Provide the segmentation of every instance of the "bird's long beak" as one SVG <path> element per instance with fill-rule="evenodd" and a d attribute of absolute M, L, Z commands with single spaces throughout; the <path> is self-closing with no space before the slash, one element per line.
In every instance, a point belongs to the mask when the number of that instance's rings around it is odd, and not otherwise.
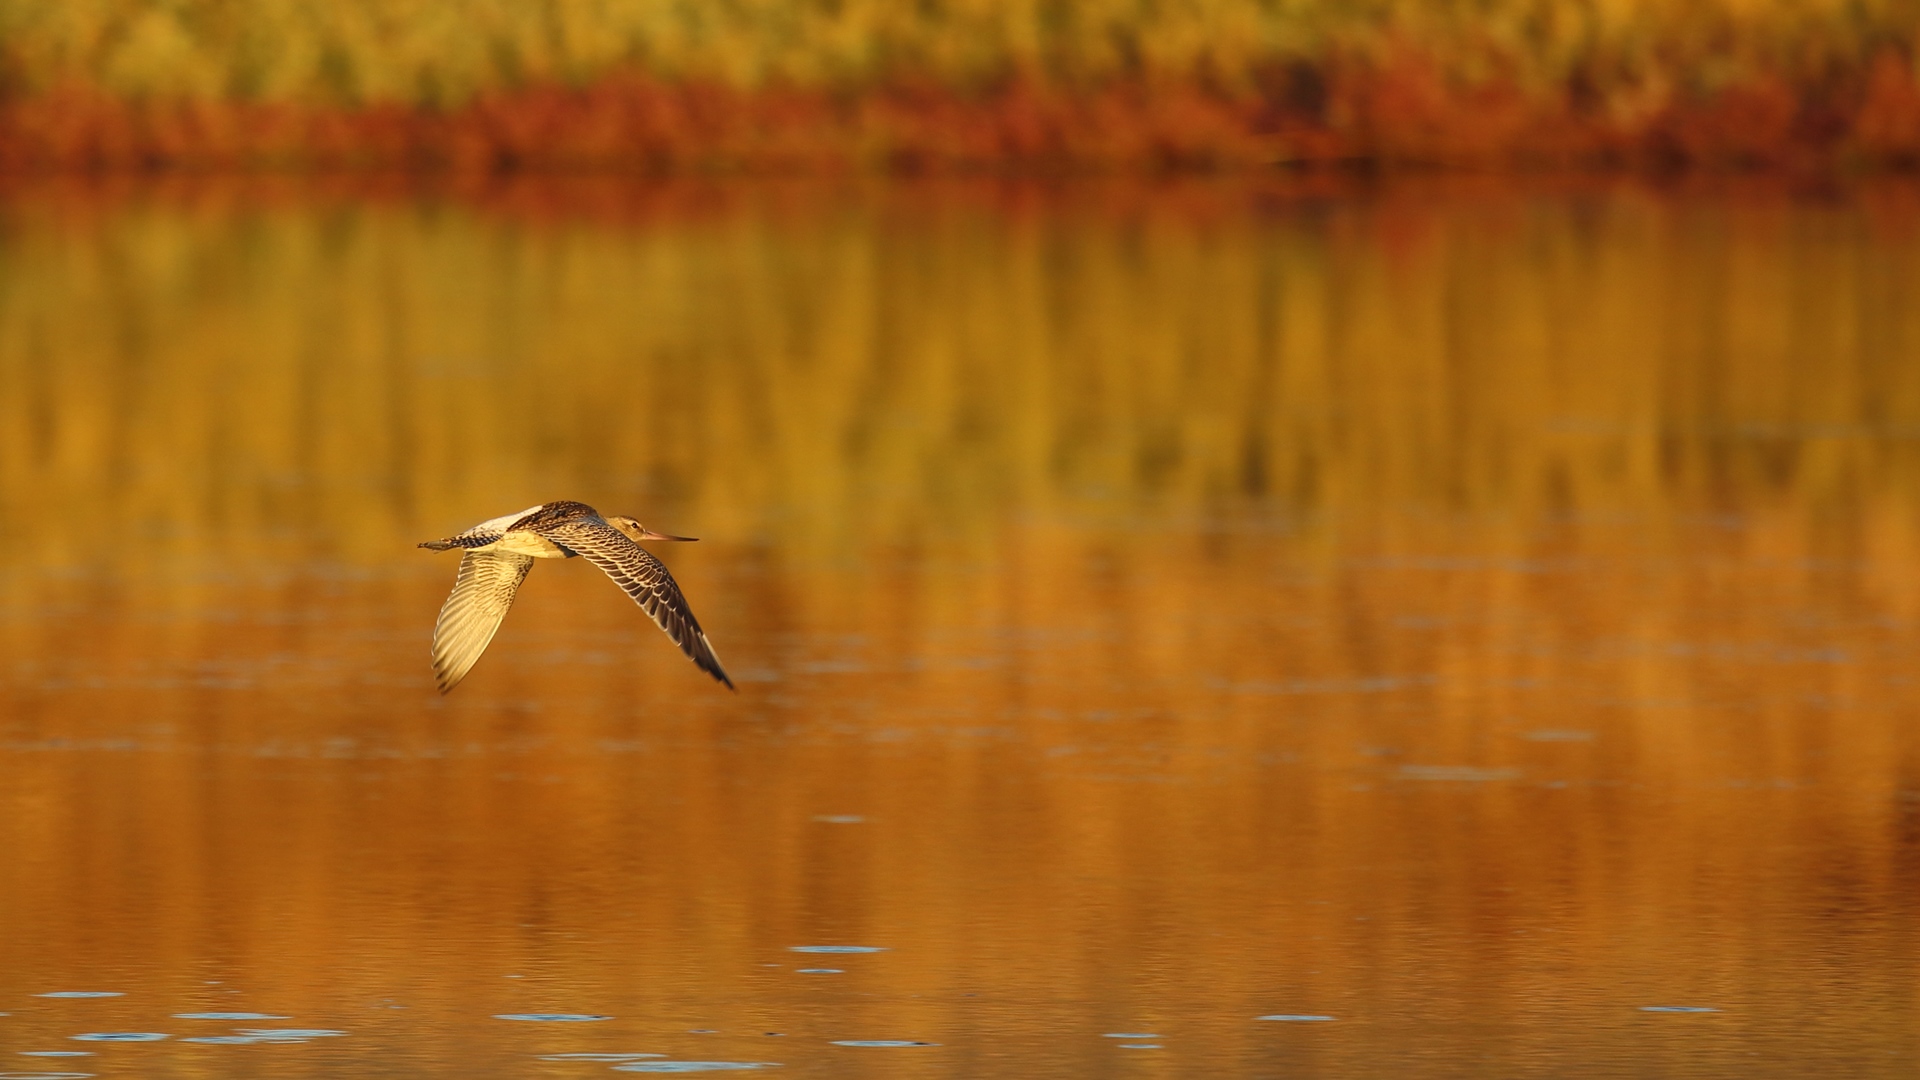
<path fill-rule="evenodd" d="M 684 542 L 695 542 L 699 538 L 672 535 L 660 533 L 640 526 L 638 539 L 645 540 L 673 541 Z"/>

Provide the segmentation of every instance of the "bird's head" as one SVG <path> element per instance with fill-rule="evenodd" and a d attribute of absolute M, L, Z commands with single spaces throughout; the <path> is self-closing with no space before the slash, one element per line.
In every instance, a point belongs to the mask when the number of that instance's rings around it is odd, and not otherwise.
<path fill-rule="evenodd" d="M 678 536 L 659 533 L 648 529 L 637 520 L 631 517 L 622 515 L 613 515 L 605 519 L 609 524 L 630 538 L 636 541 L 669 541 L 692 542 L 699 538 Z"/>

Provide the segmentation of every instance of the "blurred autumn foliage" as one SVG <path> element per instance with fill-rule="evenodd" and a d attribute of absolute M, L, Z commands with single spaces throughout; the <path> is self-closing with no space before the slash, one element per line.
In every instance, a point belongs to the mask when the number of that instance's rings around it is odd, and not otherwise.
<path fill-rule="evenodd" d="M 676 169 L 889 166 L 897 168 L 1200 167 L 1351 162 L 1448 165 L 1793 167 L 1920 164 L 1920 0 L 1094 0 L 438 0 L 254 0 L 0 0 L 0 166 L 9 169 L 251 166 Z"/>

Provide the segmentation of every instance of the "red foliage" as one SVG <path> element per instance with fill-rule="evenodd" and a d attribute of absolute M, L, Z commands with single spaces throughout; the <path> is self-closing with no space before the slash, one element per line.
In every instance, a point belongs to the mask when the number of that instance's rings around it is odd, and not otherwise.
<path fill-rule="evenodd" d="M 723 168 L 754 171 L 884 166 L 902 170 L 1114 168 L 1188 169 L 1277 164 L 1584 165 L 1613 163 L 1729 167 L 1798 167 L 1845 162 L 1920 164 L 1920 89 L 1908 68 L 1889 55 L 1838 86 L 1809 87 L 1769 76 L 1619 120 L 1594 107 L 1580 84 L 1544 96 L 1499 78 L 1465 86 L 1410 49 L 1378 64 L 1329 62 L 1278 69 L 1257 90 L 1231 94 L 1199 83 L 1117 83 L 1094 91 L 1063 93 L 1037 77 L 1015 77 L 987 93 L 963 93 L 936 83 L 900 82 L 854 94 L 794 87 L 747 91 L 706 83 L 666 83 L 635 74 L 612 75 L 582 89 L 547 85 L 489 94 L 449 112 L 391 104 L 351 109 L 244 103 L 143 105 L 80 86 L 0 102 L 0 170 L 304 167 L 494 171 L 585 168 L 658 171 Z"/>

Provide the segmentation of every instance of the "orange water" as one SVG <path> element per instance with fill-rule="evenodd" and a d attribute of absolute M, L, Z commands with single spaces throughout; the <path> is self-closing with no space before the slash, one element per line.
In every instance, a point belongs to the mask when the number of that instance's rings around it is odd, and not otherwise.
<path fill-rule="evenodd" d="M 1545 190 L 1454 183 L 1311 191 L 1274 186 L 840 189 L 744 182 L 671 190 L 558 180 L 531 190 L 346 192 L 289 185 L 13 189 L 0 208 L 0 924 L 0 1072 L 162 1077 L 607 1076 L 612 1063 L 541 1057 L 590 1052 L 771 1064 L 787 1076 L 1911 1076 L 1920 878 L 1920 257 L 1909 190 Z M 425 642 L 454 561 L 411 546 L 486 517 L 569 496 L 702 542 L 661 547 L 741 690 L 707 681 L 589 565 L 543 562 L 475 674 L 448 698 L 434 693 Z M 190 1043 L 241 1027 L 344 1031 L 298 1043 Z M 286 1020 L 183 1020 L 200 1011 L 262 1012 Z M 609 1016 L 588 1022 L 497 1020 L 519 1012 Z M 76 1042 L 75 1034 L 132 1032 L 166 1041 Z"/>

